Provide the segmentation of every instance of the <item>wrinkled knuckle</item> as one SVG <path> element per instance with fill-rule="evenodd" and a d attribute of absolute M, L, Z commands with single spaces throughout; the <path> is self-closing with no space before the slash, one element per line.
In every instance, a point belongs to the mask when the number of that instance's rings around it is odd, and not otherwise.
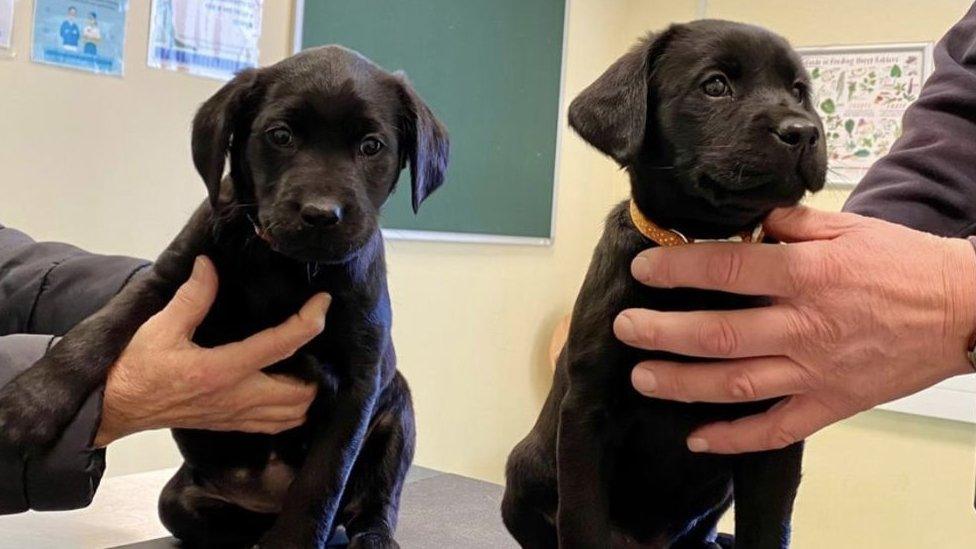
<path fill-rule="evenodd" d="M 202 392 L 209 392 L 217 389 L 217 384 L 214 378 L 215 377 L 210 369 L 196 369 L 188 378 L 188 382 L 197 388 Z"/>
<path fill-rule="evenodd" d="M 668 368 L 659 368 L 655 371 L 655 375 L 658 381 L 658 387 L 655 393 L 666 396 L 668 399 L 680 402 L 690 403 L 694 401 L 687 389 L 687 385 L 680 376 L 675 376 L 673 371 Z"/>
<path fill-rule="evenodd" d="M 836 281 L 841 274 L 841 265 L 832 249 L 828 249 L 823 242 L 812 242 L 792 246 L 787 259 L 787 272 L 788 282 L 797 294 L 823 289 L 829 282 Z"/>
<path fill-rule="evenodd" d="M 826 376 L 818 370 L 813 370 L 805 368 L 800 368 L 796 375 L 796 383 L 806 391 L 815 391 L 824 388 L 826 385 Z"/>
<path fill-rule="evenodd" d="M 717 287 L 729 287 L 734 285 L 741 278 L 742 262 L 740 255 L 733 250 L 722 250 L 711 255 L 707 261 L 705 271 L 708 283 Z"/>
<path fill-rule="evenodd" d="M 199 300 L 194 291 L 185 285 L 179 288 L 173 297 L 173 301 L 182 307 L 194 309 L 199 307 Z"/>
<path fill-rule="evenodd" d="M 278 360 L 282 360 L 291 356 L 294 354 L 295 350 L 294 346 L 290 345 L 284 333 L 279 329 L 275 329 L 272 333 L 271 344 L 271 351 Z"/>
<path fill-rule="evenodd" d="M 639 335 L 640 342 L 646 347 L 653 348 L 657 346 L 660 342 L 660 335 L 657 329 L 653 326 L 651 322 L 642 322 L 635 319 L 635 323 L 639 326 L 637 332 Z"/>
<path fill-rule="evenodd" d="M 782 424 L 775 424 L 770 430 L 767 435 L 766 442 L 767 449 L 776 450 L 784 448 L 798 441 L 800 439 L 793 430 Z"/>
<path fill-rule="evenodd" d="M 726 382 L 726 391 L 728 395 L 737 400 L 746 401 L 752 401 L 757 399 L 757 391 L 754 383 L 749 375 L 745 373 L 738 372 L 730 374 Z"/>
<path fill-rule="evenodd" d="M 222 368 L 203 366 L 191 368 L 188 375 L 188 381 L 196 388 L 197 392 L 208 393 L 212 393 L 219 392 L 227 388 L 229 384 L 229 378 L 228 371 Z"/>
<path fill-rule="evenodd" d="M 210 369 L 205 368 L 195 365 L 184 369 L 182 376 L 184 383 L 190 387 L 195 387 L 199 389 L 206 389 L 210 388 Z"/>
<path fill-rule="evenodd" d="M 729 356 L 734 354 L 737 350 L 739 346 L 738 335 L 735 329 L 730 322 L 722 318 L 712 318 L 701 323 L 698 334 L 699 344 L 701 348 L 712 355 L 721 356 Z"/>
<path fill-rule="evenodd" d="M 798 294 L 814 283 L 816 279 L 815 270 L 812 266 L 812 262 L 808 253 L 801 251 L 797 245 L 786 246 L 786 276 L 783 282 L 792 294 Z"/>
<path fill-rule="evenodd" d="M 840 212 L 831 216 L 828 221 L 830 230 L 841 232 L 861 228 L 884 225 L 886 223 L 879 219 L 871 218 L 848 212 Z"/>
<path fill-rule="evenodd" d="M 215 391 L 223 390 L 229 387 L 232 383 L 232 378 L 228 369 L 222 368 L 210 368 L 206 376 L 207 382 L 207 387 Z"/>
<path fill-rule="evenodd" d="M 672 263 L 663 258 L 653 261 L 648 260 L 650 268 L 643 282 L 660 287 L 670 288 L 674 286 L 674 282 Z"/>
<path fill-rule="evenodd" d="M 831 318 L 807 306 L 801 306 L 796 308 L 786 316 L 785 327 L 786 342 L 798 350 L 809 350 L 814 346 L 821 348 L 825 346 L 830 346 L 843 339 L 841 326 Z"/>
<path fill-rule="evenodd" d="M 805 339 L 810 331 L 810 322 L 806 315 L 796 309 L 788 311 L 785 315 L 785 320 L 783 328 L 783 333 L 787 342 L 797 344 Z"/>

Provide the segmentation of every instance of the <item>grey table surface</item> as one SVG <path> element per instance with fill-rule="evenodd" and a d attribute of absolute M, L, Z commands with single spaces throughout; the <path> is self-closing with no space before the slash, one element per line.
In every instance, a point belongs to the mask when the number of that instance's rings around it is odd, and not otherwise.
<path fill-rule="evenodd" d="M 80 548 L 87 549 L 123 548 L 130 549 L 172 549 L 179 546 L 166 532 L 156 517 L 155 497 L 174 471 L 164 470 L 105 479 L 92 506 L 84 510 L 53 513 L 30 513 L 0 518 L 0 549 L 15 549 Z M 491 483 L 414 466 L 408 476 L 402 498 L 399 524 L 396 538 L 403 549 L 423 548 L 466 549 L 501 549 L 518 547 L 505 531 L 499 511 L 503 487 Z"/>

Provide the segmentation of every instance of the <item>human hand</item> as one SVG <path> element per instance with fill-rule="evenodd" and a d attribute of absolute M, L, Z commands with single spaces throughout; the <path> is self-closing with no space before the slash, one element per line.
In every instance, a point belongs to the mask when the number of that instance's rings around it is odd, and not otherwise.
<path fill-rule="evenodd" d="M 613 323 L 616 336 L 630 346 L 722 361 L 691 363 L 647 361 L 632 369 L 633 386 L 645 396 L 689 402 L 741 402 L 786 397 L 766 412 L 732 421 L 701 426 L 686 441 L 692 451 L 722 453 L 751 452 L 785 447 L 832 423 L 885 402 L 917 392 L 947 378 L 973 371 L 966 354 L 976 331 L 976 255 L 969 241 L 938 237 L 890 223 L 846 213 L 827 213 L 804 207 L 775 210 L 765 222 L 766 232 L 786 244 L 709 244 L 645 250 L 632 263 L 632 273 L 639 281 L 654 287 L 691 287 L 773 297 L 772 305 L 756 309 L 722 312 L 659 312 L 636 309 L 624 310 Z"/>
<path fill-rule="evenodd" d="M 216 270 L 210 260 L 202 256 L 196 259 L 190 279 L 180 287 L 167 306 L 141 326 L 110 371 L 104 394 L 102 420 L 94 443 L 99 448 L 119 438 L 140 431 L 161 428 L 182 428 L 269 433 L 279 432 L 304 424 L 306 412 L 318 388 L 287 376 L 264 374 L 261 369 L 288 357 L 323 330 L 325 318 L 331 299 L 327 293 L 316 294 L 294 315 L 280 325 L 262 331 L 244 340 L 209 349 L 192 343 L 193 332 L 204 319 L 216 296 L 218 283 Z"/>

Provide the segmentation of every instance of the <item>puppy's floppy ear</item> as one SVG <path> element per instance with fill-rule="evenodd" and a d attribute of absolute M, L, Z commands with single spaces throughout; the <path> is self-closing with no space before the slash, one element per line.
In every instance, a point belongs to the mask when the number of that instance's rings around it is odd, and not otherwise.
<path fill-rule="evenodd" d="M 412 206 L 415 213 L 419 210 L 420 204 L 444 182 L 449 158 L 449 139 L 445 128 L 413 89 L 403 73 L 396 74 L 400 84 L 404 113 L 401 125 L 400 145 L 404 161 L 409 161 L 411 174 L 412 198 Z"/>
<path fill-rule="evenodd" d="M 251 109 L 257 85 L 258 70 L 248 69 L 238 74 L 202 105 L 194 117 L 191 143 L 194 166 L 206 184 L 211 206 L 216 208 L 227 155 L 231 152 L 231 147 L 241 152 L 250 123 L 250 118 L 246 113 Z M 234 140 L 235 132 L 241 141 Z"/>
<path fill-rule="evenodd" d="M 627 166 L 634 160 L 644 141 L 649 111 L 649 83 L 656 58 L 663 51 L 675 28 L 671 28 L 659 35 L 649 35 L 609 67 L 602 75 L 575 98 L 569 108 L 569 124 L 584 140 L 622 165 Z"/>

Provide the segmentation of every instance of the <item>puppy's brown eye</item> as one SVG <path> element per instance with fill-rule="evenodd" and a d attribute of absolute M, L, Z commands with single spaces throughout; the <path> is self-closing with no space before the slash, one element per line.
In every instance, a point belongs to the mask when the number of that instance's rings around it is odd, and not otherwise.
<path fill-rule="evenodd" d="M 360 144 L 360 152 L 366 156 L 373 156 L 379 153 L 384 148 L 384 144 L 379 139 L 372 137 L 366 137 Z"/>
<path fill-rule="evenodd" d="M 725 78 L 719 75 L 716 75 L 711 77 L 702 84 L 702 89 L 705 94 L 711 97 L 722 97 L 730 94 L 730 88 L 728 83 Z"/>
<path fill-rule="evenodd" d="M 287 128 L 281 127 L 277 127 L 271 129 L 266 132 L 266 136 L 271 143 L 277 147 L 285 148 L 291 146 L 294 140 L 292 133 Z"/>
<path fill-rule="evenodd" d="M 793 86 L 792 91 L 793 96 L 797 101 L 802 103 L 806 94 L 806 89 L 805 85 L 801 83 L 798 83 Z"/>

